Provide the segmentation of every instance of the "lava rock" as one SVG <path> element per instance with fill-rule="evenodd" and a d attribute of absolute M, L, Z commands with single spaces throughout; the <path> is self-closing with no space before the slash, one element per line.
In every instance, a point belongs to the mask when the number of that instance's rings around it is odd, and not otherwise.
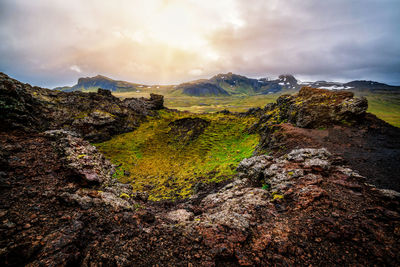
<path fill-rule="evenodd" d="M 191 212 L 186 211 L 188 210 L 183 209 L 179 209 L 177 210 L 171 211 L 167 214 L 167 218 L 173 221 L 178 222 L 184 222 L 193 220 L 194 216 L 195 215 Z"/>
<path fill-rule="evenodd" d="M 155 115 L 155 110 L 163 109 L 163 96 L 152 94 L 149 99 L 143 98 L 133 98 L 122 101 L 116 97 L 113 96 L 109 90 L 98 89 L 97 93 L 86 93 L 77 91 L 71 92 L 63 92 L 36 87 L 25 84 L 13 79 L 0 72 L 0 129 L 6 131 L 17 129 L 34 132 L 40 132 L 48 130 L 57 130 L 61 129 L 75 132 L 87 140 L 94 142 L 98 142 L 107 140 L 113 135 L 130 131 L 136 128 L 149 115 Z"/>

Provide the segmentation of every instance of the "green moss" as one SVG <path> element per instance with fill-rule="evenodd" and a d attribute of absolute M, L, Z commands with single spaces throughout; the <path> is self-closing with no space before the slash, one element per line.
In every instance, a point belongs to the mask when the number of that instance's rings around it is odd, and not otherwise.
<path fill-rule="evenodd" d="M 116 179 L 119 177 L 123 176 L 124 174 L 124 172 L 122 168 L 117 168 L 113 174 L 112 177 Z"/>
<path fill-rule="evenodd" d="M 263 186 L 262 184 L 262 189 L 267 190 L 269 189 L 270 185 L 268 184 L 264 184 Z"/>
<path fill-rule="evenodd" d="M 102 110 L 96 109 L 91 113 L 96 112 L 103 115 L 103 116 L 110 117 L 114 117 L 116 116 L 108 112 Z"/>
<path fill-rule="evenodd" d="M 81 112 L 77 114 L 74 118 L 75 119 L 82 119 L 86 117 L 88 117 L 88 112 Z"/>
<path fill-rule="evenodd" d="M 142 209 L 142 207 L 139 203 L 135 203 L 133 206 L 134 209 L 137 210 Z"/>
<path fill-rule="evenodd" d="M 115 164 L 122 164 L 113 176 L 124 182 L 131 182 L 134 191 L 147 191 L 150 195 L 149 199 L 154 200 L 182 198 L 189 197 L 193 193 L 192 186 L 198 182 L 217 182 L 231 178 L 236 172 L 236 167 L 241 160 L 252 155 L 259 138 L 257 134 L 248 134 L 247 129 L 255 122 L 256 118 L 239 118 L 233 115 L 211 114 L 196 115 L 184 113 L 177 113 L 162 111 L 159 116 L 141 125 L 136 131 L 116 136 L 109 141 L 96 145 L 101 152 Z M 179 140 L 168 132 L 171 130 L 170 122 L 187 117 L 197 117 L 207 120 L 209 124 L 195 140 Z M 129 171 L 132 177 L 123 176 L 124 170 Z"/>
<path fill-rule="evenodd" d="M 348 121 L 343 119 L 343 120 L 340 121 L 341 123 L 345 125 L 350 126 L 352 125 L 352 123 Z"/>
<path fill-rule="evenodd" d="M 119 197 L 122 198 L 130 199 L 129 198 L 131 197 L 129 195 L 125 193 L 121 193 Z"/>
<path fill-rule="evenodd" d="M 282 195 L 276 194 L 273 196 L 273 200 L 279 199 L 283 199 L 285 197 Z"/>
<path fill-rule="evenodd" d="M 274 192 L 270 195 L 272 195 L 272 200 L 274 201 L 275 200 L 279 200 L 284 198 L 284 196 L 280 194 L 276 193 L 278 192 Z"/>
<path fill-rule="evenodd" d="M 102 110 L 96 109 L 94 110 L 84 111 L 80 112 L 74 116 L 74 119 L 83 119 L 89 116 L 90 116 L 91 113 L 96 112 L 103 115 L 103 116 L 108 117 L 114 117 L 116 116 L 108 112 Z M 115 109 L 117 109 L 117 107 L 112 107 Z"/>

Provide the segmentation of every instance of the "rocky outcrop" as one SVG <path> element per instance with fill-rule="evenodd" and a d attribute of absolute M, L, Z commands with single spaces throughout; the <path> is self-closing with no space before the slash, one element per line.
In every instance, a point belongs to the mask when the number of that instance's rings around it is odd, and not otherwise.
<path fill-rule="evenodd" d="M 289 123 L 276 124 L 265 128 L 260 133 L 261 138 L 255 152 L 256 155 L 261 155 L 265 153 L 272 155 L 279 156 L 288 153 L 292 150 L 307 147 L 318 148 L 323 147 L 327 148 L 336 155 L 341 157 L 345 163 L 358 171 L 369 180 L 367 181 L 381 188 L 393 189 L 400 192 L 400 180 L 398 174 L 400 171 L 400 165 L 396 163 L 400 160 L 400 143 L 394 140 L 400 139 L 400 130 L 380 120 L 371 114 L 367 114 L 362 121 L 351 125 L 343 124 L 335 125 L 325 128 L 309 129 L 296 127 Z"/>
<path fill-rule="evenodd" d="M 194 214 L 193 213 L 188 211 L 185 209 L 176 209 L 178 210 L 169 211 L 171 212 L 167 213 L 166 217 L 174 222 L 180 222 L 180 223 L 189 221 L 193 220 L 194 216 Z"/>
<path fill-rule="evenodd" d="M 310 185 L 310 188 L 304 187 L 301 191 L 302 194 L 310 193 L 312 195 L 316 196 L 323 191 L 319 187 L 313 186 L 313 182 L 318 181 L 322 182 L 331 168 L 344 174 L 348 177 L 357 178 L 361 183 L 364 178 L 350 169 L 340 166 L 334 166 L 332 155 L 324 148 L 322 149 L 304 149 L 294 150 L 282 157 L 277 158 L 263 155 L 245 159 L 238 165 L 238 179 L 222 188 L 219 192 L 206 196 L 201 203 L 204 212 L 199 221 L 206 223 L 216 224 L 245 231 L 250 228 L 252 222 L 257 221 L 258 209 L 263 208 L 267 208 L 271 211 L 276 209 L 272 208 L 274 201 L 279 202 L 289 195 L 293 194 L 293 190 L 299 183 L 303 184 L 303 182 Z"/>
<path fill-rule="evenodd" d="M 377 260 L 387 261 L 386 264 L 391 264 L 398 260 L 397 256 L 384 258 L 377 256 L 384 249 L 380 244 L 387 244 L 392 252 L 399 249 L 400 243 L 391 236 L 399 223 L 400 216 L 397 208 L 386 206 L 372 209 L 385 211 L 379 215 L 372 215 L 369 206 L 379 205 L 383 200 L 398 199 L 393 191 L 389 194 L 365 183 L 365 178 L 347 167 L 340 164 L 340 161 L 324 148 L 321 149 L 298 149 L 280 157 L 258 156 L 243 160 L 238 167 L 239 178 L 215 193 L 207 195 L 200 203 L 202 214 L 195 217 L 192 222 L 187 222 L 184 229 L 194 236 L 200 235 L 201 243 L 211 249 L 207 252 L 201 249 L 202 264 L 206 264 L 208 258 L 215 259 L 215 263 L 226 264 L 233 262 L 239 265 L 263 265 L 276 264 L 280 265 L 307 264 L 319 265 L 323 264 L 336 265 L 350 260 L 362 264 L 370 264 Z M 365 254 L 367 247 L 372 248 L 374 256 Z M 390 224 L 390 228 L 377 222 L 381 219 Z M 365 234 L 365 227 L 376 234 Z"/>
<path fill-rule="evenodd" d="M 39 131 L 63 129 L 73 131 L 90 141 L 103 141 L 108 139 L 113 135 L 134 130 L 148 115 L 152 116 L 156 115 L 155 111 L 163 108 L 163 96 L 152 94 L 150 99 L 141 98 L 139 99 L 126 99 L 123 101 L 113 96 L 109 90 L 99 89 L 97 93 L 93 93 L 73 92 L 69 93 L 50 90 L 24 84 L 8 77 L 7 75 L 0 73 L 0 126 L 2 130 L 22 129 L 26 131 Z"/>
<path fill-rule="evenodd" d="M 292 151 L 284 157 L 276 158 L 269 156 L 256 156 L 242 161 L 238 167 L 239 176 L 243 178 L 248 178 L 252 184 L 260 186 L 264 185 L 269 189 L 276 193 L 281 193 L 287 190 L 293 186 L 293 181 L 300 177 L 304 177 L 308 173 L 328 173 L 332 167 L 332 155 L 325 148 L 317 149 L 304 148 Z M 286 167 L 290 164 L 290 168 Z M 361 177 L 359 174 L 357 177 Z"/>
<path fill-rule="evenodd" d="M 75 133 L 62 130 L 45 131 L 45 135 L 54 140 L 55 147 L 60 154 L 64 162 L 65 167 L 71 171 L 71 176 L 85 184 L 110 184 L 112 174 L 116 171 L 110 163 L 102 154 L 98 152 L 96 148 L 77 136 Z"/>
<path fill-rule="evenodd" d="M 151 93 L 150 95 L 150 99 L 142 98 L 127 98 L 123 100 L 123 105 L 133 110 L 138 110 L 149 111 L 145 114 L 147 115 L 151 115 L 152 113 L 151 111 L 163 109 L 164 108 L 163 103 L 164 105 L 164 97 L 161 95 L 159 95 Z"/>
<path fill-rule="evenodd" d="M 306 148 L 317 148 L 326 147 L 330 151 L 343 158 L 344 162 L 361 173 L 363 176 L 367 177 L 369 182 L 381 188 L 400 190 L 400 180 L 397 174 L 400 170 L 400 166 L 396 162 L 400 160 L 400 143 L 395 141 L 400 138 L 400 130 L 380 120 L 373 115 L 366 112 L 368 102 L 363 98 L 355 98 L 351 92 L 326 90 L 307 87 L 303 87 L 298 94 L 281 96 L 276 103 L 266 105 L 262 110 L 254 114 L 260 119 L 252 126 L 251 130 L 260 133 L 260 141 L 254 153 L 256 155 L 268 154 L 278 156 L 288 153 L 293 149 Z M 241 116 L 253 116 L 250 114 L 242 113 Z"/>
<path fill-rule="evenodd" d="M 65 168 L 71 181 L 80 185 L 80 188 L 74 192 L 64 192 L 59 197 L 67 203 L 74 203 L 85 209 L 103 205 L 107 205 L 116 210 L 132 210 L 135 203 L 134 199 L 144 200 L 136 195 L 140 193 L 133 194 L 132 185 L 119 183 L 113 176 L 116 171 L 116 166 L 112 165 L 97 149 L 88 142 L 77 136 L 75 133 L 62 130 L 50 130 L 43 134 L 52 141 L 52 145 L 57 153 Z"/>
<path fill-rule="evenodd" d="M 271 125 L 284 122 L 288 122 L 298 127 L 307 128 L 312 128 L 325 127 L 340 123 L 349 124 L 361 120 L 365 115 L 368 105 L 366 98 L 354 98 L 354 94 L 350 92 L 332 91 L 307 87 L 303 87 L 298 94 L 292 95 L 283 95 L 277 99 L 276 103 L 267 105 L 264 109 L 264 113 L 255 127 L 267 127 Z"/>

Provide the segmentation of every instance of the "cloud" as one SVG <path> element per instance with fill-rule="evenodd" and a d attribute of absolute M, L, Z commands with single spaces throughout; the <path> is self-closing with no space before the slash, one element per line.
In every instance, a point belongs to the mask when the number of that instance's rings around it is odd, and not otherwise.
<path fill-rule="evenodd" d="M 399 62 L 400 50 L 400 29 L 395 25 L 400 22 L 399 15 L 400 6 L 399 2 L 391 1 L 380 2 L 376 1 L 302 1 L 301 5 L 296 1 L 275 1 L 269 2 L 263 1 L 252 5 L 242 4 L 240 8 L 242 17 L 248 17 L 246 27 L 238 31 L 231 27 L 222 28 L 210 35 L 210 41 L 228 67 L 234 71 L 256 76 L 267 74 L 291 73 L 312 78 L 325 79 L 378 79 L 390 82 L 400 82 Z"/>
<path fill-rule="evenodd" d="M 147 83 L 175 83 L 197 78 L 208 77 L 217 73 L 230 71 L 254 77 L 276 76 L 282 73 L 292 73 L 306 79 L 346 80 L 359 79 L 370 79 L 400 84 L 400 12 L 400 2 L 396 0 L 324 0 L 287 1 L 203 0 L 151 0 L 147 1 L 131 0 L 119 0 L 108 2 L 45 0 L 28 1 L 18 0 L 2 0 L 0 4 L 0 70 L 26 82 L 49 87 L 75 83 L 78 77 L 102 74 L 118 79 Z"/>
<path fill-rule="evenodd" d="M 80 67 L 76 65 L 72 65 L 71 67 L 70 65 L 70 70 L 80 73 L 82 72 L 80 68 L 78 68 Z"/>
<path fill-rule="evenodd" d="M 199 76 L 203 74 L 203 70 L 199 69 L 193 69 L 188 72 L 188 73 L 193 76 Z"/>

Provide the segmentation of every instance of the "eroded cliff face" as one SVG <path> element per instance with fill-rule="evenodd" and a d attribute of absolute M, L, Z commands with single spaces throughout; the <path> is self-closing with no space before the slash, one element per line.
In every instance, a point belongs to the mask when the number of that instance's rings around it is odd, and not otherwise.
<path fill-rule="evenodd" d="M 350 167 L 349 160 L 342 156 L 354 149 L 343 136 L 352 135 L 360 149 L 370 143 L 360 142 L 377 132 L 392 144 L 392 156 L 399 152 L 396 142 L 398 131 L 365 114 L 365 100 L 351 100 L 353 96 L 342 96 L 311 89 L 293 97 L 283 96 L 276 105 L 237 116 L 260 116 L 259 121 L 250 130 L 260 132 L 262 139 L 255 155 L 242 161 L 237 168 L 237 174 L 231 181 L 218 184 L 204 184 L 189 198 L 185 200 L 152 202 L 144 192 L 133 192 L 130 185 L 120 183 L 112 177 L 116 168 L 86 140 L 101 139 L 114 133 L 107 125 L 127 124 L 122 132 L 146 117 L 156 115 L 153 109 L 160 109 L 162 98 L 155 96 L 149 99 L 119 101 L 103 91 L 96 94 L 60 93 L 21 84 L 3 77 L 0 86 L 1 127 L 0 136 L 0 265 L 27 265 L 90 266 L 105 265 L 128 266 L 192 266 L 345 265 L 397 265 L 400 261 L 400 194 L 396 191 L 378 188 L 370 184 L 371 178 Z M 88 111 L 88 117 L 72 119 L 70 113 L 77 114 L 80 109 Z M 327 106 L 314 113 L 311 103 L 322 103 Z M 94 130 L 86 132 L 76 125 L 90 125 Z M 336 104 L 324 103 L 328 100 L 339 99 Z M 339 132 L 345 133 L 340 138 L 332 139 Z M 343 150 L 334 149 L 337 142 Z M 295 102 L 300 98 L 305 98 L 301 104 Z M 291 115 L 295 110 L 303 115 Z M 179 136 L 187 132 L 185 127 Z M 365 130 L 357 136 L 359 129 Z"/>
<path fill-rule="evenodd" d="M 152 116 L 156 115 L 155 110 L 163 109 L 163 96 L 152 94 L 150 99 L 141 98 L 139 99 L 126 99 L 123 101 L 113 96 L 110 91 L 99 89 L 97 93 L 89 93 L 75 92 L 67 93 L 36 87 L 21 83 L 0 72 L 0 94 L 1 98 L 0 107 L 0 126 L 2 130 L 21 129 L 27 131 L 35 131 L 56 130 L 61 129 L 74 131 L 80 135 L 85 139 L 92 141 L 103 141 L 109 139 L 112 135 L 132 131 L 148 116 Z"/>

